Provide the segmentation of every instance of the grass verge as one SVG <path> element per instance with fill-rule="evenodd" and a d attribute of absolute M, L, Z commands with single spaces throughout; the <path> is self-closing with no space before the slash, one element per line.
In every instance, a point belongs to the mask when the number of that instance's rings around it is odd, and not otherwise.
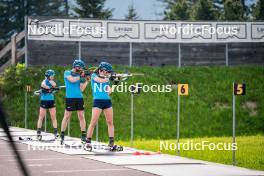
<path fill-rule="evenodd" d="M 236 156 L 237 166 L 254 169 L 260 170 L 264 170 L 264 135 L 257 135 L 255 136 L 238 136 L 236 139 L 237 143 L 237 147 Z M 232 164 L 232 150 L 210 150 L 209 147 L 205 147 L 204 150 L 183 150 L 184 145 L 181 145 L 180 156 L 207 161 L 225 164 Z M 132 143 L 134 148 L 148 150 L 156 152 L 157 151 L 168 154 L 175 155 L 177 154 L 177 150 L 174 150 L 176 146 L 176 140 L 146 140 L 142 139 L 140 140 L 136 140 Z M 189 146 L 199 143 L 201 144 L 203 141 L 207 141 L 206 144 L 212 143 L 216 144 L 223 143 L 227 144 L 225 149 L 228 149 L 228 144 L 232 143 L 232 137 L 203 137 L 201 138 L 185 138 L 180 140 L 180 143 L 184 144 L 189 142 Z M 130 141 L 118 141 L 117 144 L 125 146 L 130 146 Z M 171 146 L 171 150 L 168 146 L 168 150 L 164 147 L 166 143 Z"/>

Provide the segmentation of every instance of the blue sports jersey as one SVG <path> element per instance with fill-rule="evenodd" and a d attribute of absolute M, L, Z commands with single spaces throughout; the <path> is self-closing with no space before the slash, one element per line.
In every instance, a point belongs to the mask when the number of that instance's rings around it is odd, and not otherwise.
<path fill-rule="evenodd" d="M 64 80 L 66 88 L 66 98 L 83 98 L 83 95 L 80 88 L 80 80 L 77 81 L 73 83 L 68 80 L 67 77 L 70 76 L 77 77 L 80 75 L 73 75 L 71 71 L 72 70 L 66 70 L 64 73 Z"/>
<path fill-rule="evenodd" d="M 91 81 L 92 91 L 93 99 L 110 99 L 110 97 L 106 91 L 108 89 L 105 87 L 109 86 L 109 82 L 105 83 L 99 83 L 94 80 L 95 76 L 96 78 L 97 76 L 94 72 L 91 76 Z"/>
<path fill-rule="evenodd" d="M 51 93 L 44 93 L 42 90 L 41 97 L 40 99 L 46 101 L 50 100 L 54 100 L 54 95 Z M 42 81 L 45 81 L 45 85 L 49 87 L 50 89 L 52 87 L 51 82 L 50 84 L 49 80 L 46 79 Z"/>

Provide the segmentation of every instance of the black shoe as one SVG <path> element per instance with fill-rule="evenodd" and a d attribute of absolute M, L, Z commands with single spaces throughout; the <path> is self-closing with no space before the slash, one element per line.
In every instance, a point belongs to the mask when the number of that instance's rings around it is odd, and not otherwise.
<path fill-rule="evenodd" d="M 59 136 L 58 133 L 54 133 L 54 137 L 55 141 Z"/>
<path fill-rule="evenodd" d="M 86 141 L 86 137 L 84 136 L 81 137 L 81 141 L 83 144 L 88 143 Z"/>
<path fill-rule="evenodd" d="M 65 144 L 64 143 L 64 135 L 59 136 L 61 137 L 61 145 Z"/>
<path fill-rule="evenodd" d="M 114 151 L 118 152 L 123 151 L 123 146 L 115 145 L 111 146 L 109 146 L 109 151 L 116 152 Z"/>
<path fill-rule="evenodd" d="M 114 144 L 114 137 L 109 137 L 109 142 L 108 146 L 112 148 L 113 148 Z"/>
<path fill-rule="evenodd" d="M 84 150 L 91 152 L 92 150 L 92 144 L 90 143 L 85 143 L 83 146 Z"/>
<path fill-rule="evenodd" d="M 37 131 L 37 140 L 40 141 L 42 140 L 41 130 L 39 128 Z"/>
<path fill-rule="evenodd" d="M 40 141 L 42 140 L 42 135 L 41 134 L 37 134 L 37 140 Z"/>

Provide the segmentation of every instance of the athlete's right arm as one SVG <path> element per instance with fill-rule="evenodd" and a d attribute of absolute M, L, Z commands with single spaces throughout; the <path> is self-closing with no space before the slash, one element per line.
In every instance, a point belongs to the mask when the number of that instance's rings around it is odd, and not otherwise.
<path fill-rule="evenodd" d="M 72 82 L 72 83 L 76 82 L 80 80 L 80 76 L 78 76 L 74 77 L 70 75 L 66 77 L 68 81 Z"/>
<path fill-rule="evenodd" d="M 52 87 L 56 87 L 56 82 L 52 80 L 49 81 L 52 86 Z"/>
<path fill-rule="evenodd" d="M 97 76 L 96 76 L 92 79 L 95 81 L 99 83 L 104 83 L 109 82 L 109 78 L 101 78 Z"/>
<path fill-rule="evenodd" d="M 50 89 L 50 87 L 46 85 L 45 81 L 44 80 L 41 84 L 41 87 L 45 89 Z"/>
<path fill-rule="evenodd" d="M 64 72 L 64 78 L 65 78 L 72 83 L 74 83 L 80 80 L 80 76 L 75 75 L 77 76 L 73 76 L 71 71 L 68 70 Z"/>

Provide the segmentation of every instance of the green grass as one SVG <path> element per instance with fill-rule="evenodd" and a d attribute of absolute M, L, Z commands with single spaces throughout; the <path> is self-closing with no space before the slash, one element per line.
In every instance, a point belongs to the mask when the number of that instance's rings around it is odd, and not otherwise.
<path fill-rule="evenodd" d="M 264 170 L 264 135 L 257 135 L 255 136 L 240 136 L 236 138 L 237 143 L 237 147 L 236 156 L 237 166 L 243 167 L 260 170 Z M 220 163 L 227 164 L 232 164 L 232 150 L 211 150 L 207 147 L 205 147 L 205 150 L 183 150 L 181 145 L 180 156 L 184 157 L 202 160 Z M 148 150 L 156 152 L 160 151 L 167 154 L 176 155 L 178 151 L 173 148 L 171 150 L 166 150 L 164 146 L 162 149 L 164 150 L 160 150 L 160 141 L 170 144 L 176 144 L 176 140 L 146 140 L 143 139 L 139 140 L 135 140 L 132 146 L 141 149 Z M 212 143 L 216 144 L 221 143 L 232 143 L 232 137 L 204 137 L 202 138 L 185 138 L 180 140 L 180 143 L 185 143 L 188 141 L 193 144 L 198 143 L 202 143 L 202 141 L 208 141 L 208 143 Z M 126 141 L 118 141 L 118 144 L 126 146 L 130 146 L 130 142 Z"/>
<path fill-rule="evenodd" d="M 237 121 L 237 135 L 255 135 L 264 133 L 264 67 L 253 66 L 233 67 L 186 67 L 182 68 L 170 67 L 145 67 L 140 67 L 126 68 L 131 72 L 142 73 L 146 76 L 135 76 L 128 80 L 127 85 L 138 82 L 150 85 L 154 84 L 163 85 L 181 83 L 189 83 L 189 96 L 181 97 L 181 136 L 187 138 L 210 136 L 232 136 L 232 82 L 234 81 L 247 83 L 247 96 L 236 97 L 237 103 L 236 109 Z M 154 139 L 171 139 L 175 137 L 176 131 L 177 97 L 177 89 L 173 89 L 173 91 L 168 93 L 142 93 L 134 97 L 134 126 L 135 138 Z M 31 67 L 25 70 L 22 64 L 15 67 L 11 67 L 5 71 L 4 75 L 0 77 L 0 94 L 3 100 L 6 111 L 9 116 L 11 125 L 24 127 L 25 85 L 30 84 L 34 90 L 40 89 L 40 84 L 44 77 L 45 70 L 51 68 L 55 70 L 57 82 L 63 85 L 63 73 L 65 69 L 69 69 L 69 67 L 55 66 Z M 115 132 L 117 140 L 130 140 L 130 93 L 113 93 L 112 98 L 114 113 Z M 30 94 L 28 101 L 28 127 L 35 130 L 38 116 L 39 102 L 39 98 Z M 64 112 L 64 99 L 65 95 L 64 91 L 60 91 L 56 96 L 57 118 L 60 125 Z M 85 112 L 87 124 L 90 120 L 92 105 L 91 88 L 89 84 L 85 92 Z M 75 112 L 71 120 L 71 135 L 76 136 L 80 136 L 80 129 L 78 119 Z M 107 140 L 107 129 L 104 117 L 102 116 L 99 121 L 99 136 L 100 140 Z M 48 131 L 52 130 L 50 119 L 48 119 Z M 121 70 L 119 66 L 115 66 L 115 70 Z"/>

